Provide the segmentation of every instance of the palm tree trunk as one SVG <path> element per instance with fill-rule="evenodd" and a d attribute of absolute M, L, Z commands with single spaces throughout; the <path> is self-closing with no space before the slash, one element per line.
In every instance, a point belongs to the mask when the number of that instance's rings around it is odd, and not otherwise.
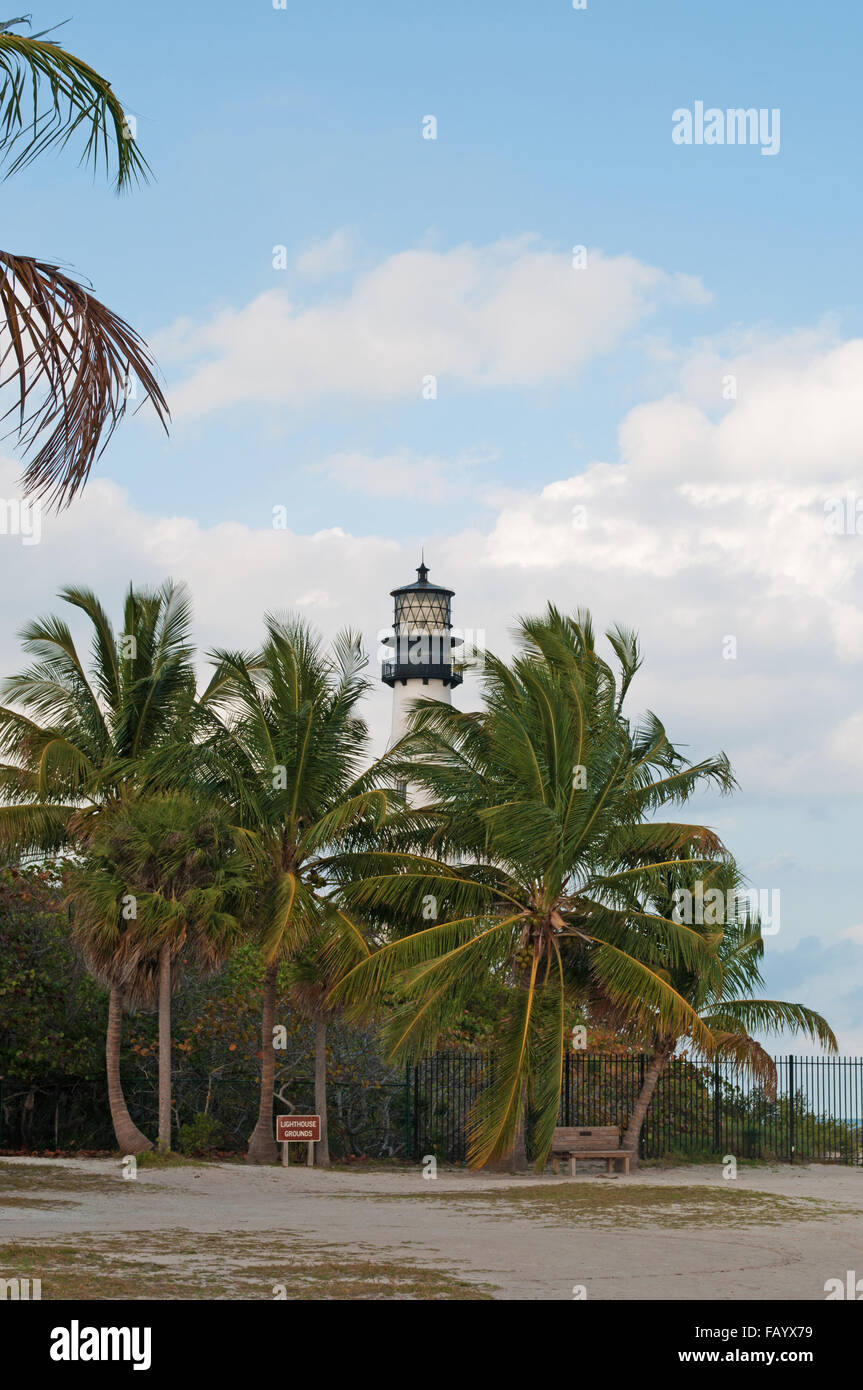
<path fill-rule="evenodd" d="M 528 1113 L 527 1088 L 526 1082 L 522 1091 L 517 1132 L 511 1158 L 511 1172 L 523 1172 L 528 1170 L 528 1160 L 526 1146 L 526 1134 Z"/>
<path fill-rule="evenodd" d="M 109 1104 L 112 1122 L 118 1145 L 123 1154 L 136 1154 L 153 1148 L 152 1144 L 133 1122 L 127 1108 L 120 1078 L 120 1056 L 123 1008 L 121 991 L 115 987 L 109 989 L 109 1001 L 106 1043 L 106 1062 Z"/>
<path fill-rule="evenodd" d="M 274 1135 L 273 1114 L 273 1098 L 275 1074 L 275 1056 L 273 1032 L 276 1004 L 278 965 L 274 961 L 265 968 L 262 1011 L 262 1050 L 261 1089 L 258 1120 L 250 1138 L 246 1158 L 246 1163 L 263 1164 L 276 1162 L 277 1147 Z"/>
<path fill-rule="evenodd" d="M 642 1127 L 659 1078 L 673 1048 L 665 1041 L 656 1049 L 651 1057 L 639 1095 L 628 1121 L 621 1145 L 623 1149 L 630 1151 L 630 1168 L 637 1168 L 639 1163 L 639 1146 Z"/>
<path fill-rule="evenodd" d="M 171 1145 L 171 972 L 170 943 L 166 941 L 160 948 L 159 960 L 158 1011 L 158 1115 L 158 1149 L 160 1153 L 169 1153 Z"/>
<path fill-rule="evenodd" d="M 320 1141 L 316 1146 L 315 1162 L 317 1166 L 330 1167 L 330 1160 L 328 1143 L 326 1057 L 327 1021 L 319 1017 L 315 1022 L 315 1108 L 321 1119 Z"/>

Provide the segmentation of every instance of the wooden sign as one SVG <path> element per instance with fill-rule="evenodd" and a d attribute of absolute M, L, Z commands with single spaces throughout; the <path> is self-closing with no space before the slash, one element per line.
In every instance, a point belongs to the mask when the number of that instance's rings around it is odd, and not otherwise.
<path fill-rule="evenodd" d="M 276 1126 L 276 1139 L 278 1143 L 295 1142 L 319 1142 L 321 1135 L 321 1117 L 317 1115 L 283 1115 L 277 1117 Z"/>

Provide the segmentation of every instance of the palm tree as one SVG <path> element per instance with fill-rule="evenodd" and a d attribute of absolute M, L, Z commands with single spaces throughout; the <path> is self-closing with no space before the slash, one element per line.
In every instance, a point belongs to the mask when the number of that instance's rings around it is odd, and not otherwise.
<path fill-rule="evenodd" d="M 104 942 L 104 926 L 101 941 L 94 932 L 74 931 L 74 936 L 81 950 L 87 968 L 97 981 L 107 989 L 109 999 L 106 1038 L 106 1065 L 109 1108 L 117 1144 L 123 1154 L 135 1154 L 154 1147 L 130 1117 L 124 1094 L 121 1076 L 122 1024 L 124 1012 L 152 1005 L 157 989 L 157 978 L 151 961 L 142 955 L 128 930 L 128 922 L 122 917 L 117 922 L 116 938 L 110 951 L 99 950 L 99 946 Z"/>
<path fill-rule="evenodd" d="M 111 962 L 125 941 L 144 964 L 150 963 L 158 984 L 159 1098 L 158 1147 L 162 1153 L 170 1151 L 171 1105 L 171 1018 L 172 966 L 192 954 L 199 969 L 212 970 L 222 963 L 241 932 L 234 909 L 241 908 L 247 889 L 244 860 L 240 855 L 224 808 L 181 793 L 158 793 L 128 798 L 97 818 L 95 832 L 88 840 L 85 859 L 72 871 L 69 896 L 74 915 L 74 932 L 89 958 Z M 134 904 L 132 921 L 124 921 L 124 904 Z"/>
<path fill-rule="evenodd" d="M 327 1027 L 342 1010 L 333 995 L 334 980 L 331 973 L 328 948 L 335 934 L 331 931 L 292 961 L 289 970 L 290 983 L 287 995 L 294 1007 L 314 1025 L 314 1096 L 315 1110 L 321 1119 L 320 1140 L 315 1149 L 316 1166 L 329 1167 L 331 1163 L 328 1138 L 327 1075 Z"/>
<path fill-rule="evenodd" d="M 751 992 L 764 986 L 760 965 L 765 949 L 759 920 L 749 912 L 740 911 L 739 898 L 744 886 L 735 862 L 728 860 L 707 867 L 679 866 L 662 874 L 662 886 L 653 895 L 657 911 L 675 913 L 676 894 L 683 890 L 693 896 L 700 879 L 703 899 L 716 892 L 709 911 L 700 913 L 704 920 L 693 925 L 710 945 L 710 951 L 689 970 L 679 963 L 654 961 L 656 968 L 664 968 L 675 988 L 695 1008 L 714 1041 L 709 1056 L 734 1061 L 764 1085 L 769 1094 L 775 1094 L 777 1080 L 775 1062 L 749 1030 L 800 1032 L 835 1053 L 838 1042 L 823 1016 L 801 1004 L 753 998 Z M 659 1080 L 680 1039 L 668 1028 L 658 1026 L 641 1033 L 651 1055 L 636 1103 L 627 1123 L 622 1146 L 631 1151 L 631 1165 L 637 1166 L 642 1127 Z"/>
<path fill-rule="evenodd" d="M 692 765 L 673 747 L 655 715 L 632 727 L 621 707 L 641 660 L 634 635 L 617 627 L 607 634 L 617 660 L 617 672 L 597 653 L 589 614 L 568 618 L 550 606 L 544 616 L 519 621 L 519 652 L 510 665 L 492 656 L 485 660 L 483 710 L 468 713 L 436 701 L 417 701 L 408 738 L 391 758 L 391 772 L 423 788 L 423 808 L 392 819 L 389 850 L 357 851 L 340 887 L 346 904 L 390 932 L 388 944 L 347 970 L 334 992 L 358 1018 L 395 991 L 397 1002 L 384 1031 L 391 1057 L 411 1057 L 432 1049 L 442 1028 L 463 1009 L 475 987 L 491 974 L 512 984 L 509 1009 L 497 1040 L 495 1070 L 471 1114 L 468 1161 L 475 1167 L 511 1154 L 522 1159 L 527 1107 L 533 1111 L 535 1156 L 540 1169 L 548 1156 L 558 1112 L 570 1000 L 590 987 L 632 1018 L 658 1018 L 669 1031 L 694 1037 L 709 1051 L 712 1036 L 691 1004 L 646 958 L 645 943 L 661 944 L 667 958 L 692 970 L 709 949 L 698 932 L 649 906 L 650 890 L 662 868 L 722 852 L 718 837 L 702 826 L 647 819 L 669 803 L 682 803 L 702 784 L 729 791 L 734 781 L 724 754 Z"/>
<path fill-rule="evenodd" d="M 132 379 L 136 377 L 166 430 L 169 412 L 147 347 L 131 326 L 91 295 L 90 288 L 45 260 L 0 250 L 0 388 L 14 384 L 17 401 L 7 414 L 16 413 L 15 434 L 30 460 L 23 479 L 25 490 L 46 496 L 58 506 L 67 505 L 86 482 L 89 473 L 125 412 Z M 52 148 L 61 148 L 81 132 L 86 138 L 82 160 L 110 173 L 113 161 L 115 189 L 122 192 L 148 172 L 124 111 L 109 82 L 84 61 L 65 51 L 47 30 L 33 35 L 15 32 L 30 21 L 25 17 L 0 22 L 0 144 L 9 176 Z"/>
<path fill-rule="evenodd" d="M 369 733 L 356 708 L 369 683 L 362 675 L 366 662 L 355 634 L 341 633 L 328 654 L 317 636 L 300 620 L 266 618 L 267 641 L 259 654 L 215 651 L 216 672 L 196 711 L 205 737 L 197 744 L 167 749 L 158 757 L 159 776 L 178 779 L 198 778 L 204 789 L 230 805 L 246 853 L 255 869 L 257 890 L 254 922 L 258 931 L 264 967 L 262 1007 L 261 1088 L 258 1120 L 249 1142 L 248 1163 L 274 1162 L 278 1151 L 273 1133 L 274 1031 L 280 965 L 309 954 L 314 944 L 335 930 L 351 942 L 342 949 L 351 962 L 369 953 L 362 930 L 335 901 L 335 879 L 343 847 L 372 832 L 387 814 L 388 794 L 375 786 L 376 766 L 362 768 Z"/>
<path fill-rule="evenodd" d="M 92 591 L 67 587 L 59 596 L 88 619 L 93 633 L 89 670 L 64 619 L 52 615 L 29 623 L 21 633 L 23 648 L 34 658 L 33 665 L 0 685 L 0 795 L 0 847 L 9 857 L 85 849 L 100 814 L 115 807 L 145 779 L 143 758 L 161 745 L 180 739 L 194 708 L 195 684 L 189 635 L 190 609 L 186 590 L 167 581 L 158 591 L 130 590 L 125 600 L 122 633 L 116 634 L 103 607 Z M 120 1148 L 131 1154 L 151 1145 L 129 1120 L 119 1079 L 119 1044 L 124 992 L 141 993 L 135 979 L 141 954 L 124 921 L 115 959 L 103 954 L 94 966 L 109 989 L 109 1018 L 106 1051 L 112 1119 Z"/>

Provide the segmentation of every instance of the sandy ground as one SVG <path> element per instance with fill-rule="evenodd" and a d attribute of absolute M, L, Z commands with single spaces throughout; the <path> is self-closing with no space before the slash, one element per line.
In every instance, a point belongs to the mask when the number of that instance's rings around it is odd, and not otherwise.
<path fill-rule="evenodd" d="M 194 1233 L 260 1234 L 262 1247 L 287 1237 L 391 1260 L 410 1260 L 458 1279 L 485 1286 L 497 1299 L 572 1300 L 575 1286 L 583 1286 L 589 1299 L 825 1299 L 824 1281 L 855 1271 L 863 1279 L 863 1169 L 817 1166 L 740 1168 L 735 1181 L 724 1180 L 721 1164 L 650 1170 L 609 1179 L 593 1164 L 577 1178 L 491 1175 L 441 1170 L 433 1183 L 416 1171 L 325 1171 L 303 1168 L 253 1168 L 231 1164 L 140 1170 L 135 1182 L 123 1182 L 117 1160 L 1 1159 L 0 1164 L 0 1241 L 72 1241 L 86 1251 L 88 1236 L 128 1236 L 130 1247 L 146 1247 L 149 1232 L 179 1229 Z M 46 1165 L 57 1177 L 56 1195 L 68 1203 L 49 1208 L 53 1180 L 39 1190 L 46 1205 L 3 1204 L 4 1185 L 10 1194 L 17 1174 L 2 1178 L 7 1167 Z M 597 1225 L 594 1214 L 559 1216 L 531 1200 L 511 1201 L 506 1191 L 540 1186 L 544 1193 L 563 1184 L 575 1190 L 570 1197 L 603 1206 L 605 1224 Z M 674 1200 L 703 1201 L 710 1210 L 702 1222 L 674 1225 Z M 62 1189 L 83 1173 L 119 1183 L 117 1194 Z M 750 1202 L 766 1215 L 741 1222 L 736 1193 L 764 1194 L 764 1201 Z M 781 1198 L 816 1199 L 789 1213 Z M 641 1210 L 633 1221 L 631 1202 Z"/>

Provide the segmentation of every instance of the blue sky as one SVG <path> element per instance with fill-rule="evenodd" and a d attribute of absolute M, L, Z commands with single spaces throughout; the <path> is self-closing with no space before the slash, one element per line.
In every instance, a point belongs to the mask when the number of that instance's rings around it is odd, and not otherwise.
<path fill-rule="evenodd" d="M 863 9 L 850 3 L 604 3 L 386 3 L 162 3 L 80 3 L 59 38 L 110 78 L 136 125 L 154 181 L 120 200 L 66 155 L 37 164 L 4 185 L 5 244 L 75 268 L 156 347 L 176 421 L 166 441 L 144 410 L 118 431 L 85 496 L 28 552 L 1 536 L 0 656 L 15 663 L 15 627 L 50 604 L 60 582 L 85 580 L 116 596 L 129 579 L 188 578 L 195 591 L 202 643 L 254 641 L 263 607 L 298 607 L 326 630 L 353 621 L 373 640 L 389 613 L 388 589 L 410 578 L 423 542 L 436 578 L 458 590 L 456 617 L 504 648 L 509 615 L 553 599 L 640 627 L 647 655 L 641 695 L 695 753 L 727 748 L 743 785 L 733 802 L 705 807 L 757 884 L 782 890 L 782 931 L 769 945 L 768 984 L 834 1014 L 846 1050 L 861 1050 L 863 923 L 856 884 L 863 735 L 863 539 L 823 536 L 822 498 L 863 488 L 859 478 L 861 319 L 858 73 Z M 671 141 L 672 111 L 695 103 L 781 110 L 781 152 L 766 158 L 757 147 L 680 147 Z M 39 28 L 69 17 L 67 7 L 49 3 L 33 15 Z M 371 710 L 377 736 L 386 728 L 385 690 Z M 272 509 L 288 507 L 289 532 L 273 534 Z M 571 269 L 572 246 L 589 247 L 587 270 Z M 568 519 L 581 498 L 589 515 L 584 532 Z M 437 399 L 422 398 L 424 373 L 438 375 Z M 739 638 L 739 657 L 721 657 L 726 635 Z M 427 114 L 438 119 L 438 139 L 421 138 Z M 719 390 L 729 373 L 740 390 L 730 403 Z M 285 246 L 287 269 L 273 269 L 276 246 Z"/>
<path fill-rule="evenodd" d="M 142 12 L 99 2 L 80 5 L 60 36 L 107 73 L 138 122 L 139 142 L 155 173 L 151 186 L 121 201 L 78 171 L 72 158 L 35 166 L 6 189 L 7 240 L 74 265 L 149 335 L 181 315 L 202 316 L 219 307 L 243 303 L 289 278 L 272 270 L 272 246 L 283 243 L 292 254 L 348 228 L 360 266 L 416 245 L 485 244 L 531 232 L 562 253 L 578 242 L 700 277 L 715 299 L 700 309 L 669 310 L 652 327 L 692 337 L 742 322 L 787 329 L 835 313 L 848 333 L 859 331 L 857 56 L 863 36 L 863 13 L 854 4 L 724 4 L 720 10 L 683 3 L 589 3 L 585 12 L 564 3 L 450 3 L 302 4 L 165 4 L 156 0 Z M 481 404 L 459 389 L 436 411 L 433 431 L 420 401 L 377 409 L 314 413 L 241 409 L 199 425 L 178 424 L 170 451 L 149 430 L 127 431 L 111 450 L 110 470 L 143 505 L 163 502 L 168 469 L 172 502 L 212 521 L 230 512 L 252 523 L 261 513 L 255 487 L 235 488 L 238 449 L 263 489 L 274 488 L 322 451 L 396 444 L 498 451 L 496 477 L 554 479 L 564 458 L 583 462 L 610 447 L 621 411 L 637 397 L 640 371 L 624 359 L 542 392 L 492 391 Z M 670 140 L 671 110 L 696 100 L 782 109 L 782 154 L 767 160 L 756 150 L 679 148 Z M 333 501 L 325 485 L 307 477 L 297 516 L 311 526 Z M 431 111 L 440 121 L 437 142 L 420 140 L 420 119 Z M 40 26 L 67 17 L 66 7 L 51 4 L 35 14 Z M 215 486 L 202 489 L 200 455 Z M 360 501 L 361 515 L 373 524 L 376 508 Z"/>

